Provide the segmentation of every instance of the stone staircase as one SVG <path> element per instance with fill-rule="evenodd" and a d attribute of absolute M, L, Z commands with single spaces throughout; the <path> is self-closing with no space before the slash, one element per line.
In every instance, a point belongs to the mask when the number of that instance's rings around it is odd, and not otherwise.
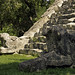
<path fill-rule="evenodd" d="M 57 14 L 53 14 L 49 20 L 49 21 L 45 23 L 43 27 L 41 28 L 40 29 L 38 33 L 35 33 L 34 37 L 30 38 L 30 41 L 29 39 L 28 45 L 27 43 L 22 51 L 21 49 L 19 53 L 24 54 L 29 54 L 36 55 L 40 56 L 40 54 L 48 51 L 47 47 L 46 38 L 43 34 L 47 33 L 50 29 L 51 26 L 61 26 L 66 29 L 68 33 L 72 35 L 75 34 L 75 1 L 71 1 L 73 2 L 69 5 L 71 6 L 64 5 L 63 3 L 63 6 L 62 6 L 64 10 L 60 9 L 62 11 L 55 13 Z"/>
<path fill-rule="evenodd" d="M 57 13 L 54 17 L 54 14 L 49 22 L 48 20 L 48 23 L 45 24 L 43 30 L 44 28 L 43 32 L 45 33 L 48 32 L 51 26 L 61 26 L 65 28 L 69 34 L 75 34 L 75 1 L 73 1 L 71 5 L 63 10 Z M 65 6 L 64 4 L 63 7 Z M 57 15 L 58 14 L 60 15 Z M 56 17 L 55 18 L 55 16 L 56 16 Z M 53 20 L 52 21 L 52 19 L 53 19 Z"/>
<path fill-rule="evenodd" d="M 41 29 L 40 32 L 39 31 L 36 35 L 36 37 L 35 36 L 35 32 L 33 32 L 34 34 L 34 36 L 31 42 L 29 42 L 29 45 L 27 44 L 27 47 L 25 45 L 25 49 L 28 48 L 28 46 L 30 46 L 30 44 L 33 45 L 32 49 L 38 49 L 38 50 L 41 54 L 40 48 L 43 52 L 45 49 L 45 53 L 48 49 L 48 53 L 46 53 L 43 55 L 35 59 L 29 60 L 30 61 L 25 61 L 19 64 L 19 69 L 22 71 L 24 71 L 28 69 L 28 71 L 39 71 L 43 69 L 45 69 L 51 67 L 74 67 L 75 69 L 75 0 L 55 0 L 55 2 L 53 6 L 51 7 L 53 8 L 49 8 L 46 13 L 45 12 L 43 16 L 47 16 L 49 19 L 50 20 L 46 21 Z M 43 39 L 43 41 L 42 42 L 41 40 L 39 41 L 39 39 L 41 39 L 38 37 L 43 37 L 46 36 L 46 42 L 45 40 L 44 42 L 45 39 Z M 36 42 L 34 39 L 35 38 L 38 38 Z M 35 43 L 38 43 L 37 42 L 38 40 L 39 42 L 39 47 L 38 44 L 36 44 Z M 45 48 L 47 45 L 47 49 Z M 35 45 L 37 46 L 35 47 L 34 45 Z M 29 34 L 31 33 L 30 31 Z M 33 41 L 35 42 L 33 43 L 33 42 Z"/>
<path fill-rule="evenodd" d="M 30 38 L 29 42 L 25 45 L 24 49 L 19 51 L 20 54 L 27 54 L 31 55 L 40 56 L 40 54 L 44 54 L 43 53 L 48 51 L 46 41 L 46 37 L 44 36 L 36 36 L 32 38 Z"/>
<path fill-rule="evenodd" d="M 68 11 L 70 13 L 68 15 L 66 12 L 62 14 L 62 16 L 59 16 L 59 20 L 58 23 L 57 21 L 58 25 L 62 26 L 66 29 L 69 34 L 73 34 L 74 33 L 75 35 L 75 9 L 74 11 L 69 11 L 71 12 Z M 72 4 L 71 9 L 72 10 L 72 8 L 73 6 L 73 10 L 75 6 L 73 5 Z M 70 9 L 67 9 L 66 11 L 68 10 Z"/>

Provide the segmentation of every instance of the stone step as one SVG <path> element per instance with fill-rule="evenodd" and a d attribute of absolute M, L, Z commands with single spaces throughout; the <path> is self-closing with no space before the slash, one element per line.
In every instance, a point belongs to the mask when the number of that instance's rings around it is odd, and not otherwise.
<path fill-rule="evenodd" d="M 75 7 L 75 3 L 71 5 L 73 6 L 74 7 Z"/>
<path fill-rule="evenodd" d="M 69 11 L 74 11 L 75 13 L 75 9 L 74 8 L 70 8 L 66 10 Z"/>
<path fill-rule="evenodd" d="M 40 42 L 41 42 L 45 43 L 46 41 L 46 37 L 44 36 L 36 36 L 38 37 L 34 37 L 30 39 L 29 43 Z"/>
<path fill-rule="evenodd" d="M 11 54 L 18 53 L 19 50 L 17 49 L 12 49 L 12 50 L 7 48 L 1 47 L 0 48 L 0 54 Z"/>
<path fill-rule="evenodd" d="M 71 4 L 73 5 L 70 5 L 71 9 L 73 7 L 75 7 L 75 3 Z"/>
<path fill-rule="evenodd" d="M 69 19 L 73 17 L 75 17 L 75 11 L 74 13 L 68 14 L 62 14 L 62 16 L 59 16 L 59 19 Z"/>
<path fill-rule="evenodd" d="M 47 50 L 47 46 L 46 43 L 38 42 L 34 43 L 30 43 L 26 44 L 24 48 L 28 48 L 32 49 L 36 48 L 35 49 Z"/>
<path fill-rule="evenodd" d="M 46 50 L 47 50 L 47 44 L 46 43 L 36 42 L 38 43 L 34 43 L 34 48 L 38 49 L 37 48 L 39 49 Z"/>
<path fill-rule="evenodd" d="M 68 21 L 73 22 L 75 22 L 75 17 L 68 19 Z"/>
<path fill-rule="evenodd" d="M 70 22 L 68 19 L 58 19 L 57 24 L 66 24 Z"/>
<path fill-rule="evenodd" d="M 75 22 L 75 17 L 68 19 L 58 19 L 57 24 L 66 24 L 71 22 Z"/>
<path fill-rule="evenodd" d="M 75 12 L 75 9 L 73 8 L 68 8 L 70 9 L 65 10 L 64 14 L 68 14 L 73 13 Z"/>
<path fill-rule="evenodd" d="M 67 29 L 67 31 L 70 35 L 74 35 L 75 37 L 75 30 Z"/>
<path fill-rule="evenodd" d="M 66 24 L 63 24 L 63 27 L 67 28 L 65 29 L 70 29 L 75 30 L 75 23 L 70 23 Z"/>
<path fill-rule="evenodd" d="M 27 48 L 24 49 L 19 51 L 20 54 L 25 54 L 29 55 L 40 56 L 42 52 L 42 50 L 38 49 L 25 49 Z"/>

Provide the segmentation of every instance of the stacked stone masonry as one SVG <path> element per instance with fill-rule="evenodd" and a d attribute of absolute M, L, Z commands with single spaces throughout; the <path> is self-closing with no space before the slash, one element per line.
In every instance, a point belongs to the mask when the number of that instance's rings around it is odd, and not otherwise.
<path fill-rule="evenodd" d="M 0 52 L 1 54 L 8 53 L 15 53 L 26 54 L 30 54 L 39 56 L 38 58 L 31 60 L 25 61 L 19 64 L 19 69 L 21 70 L 28 71 L 26 70 L 31 71 L 37 71 L 42 69 L 46 69 L 47 67 L 54 66 L 71 66 L 75 67 L 74 64 L 75 66 L 75 0 L 55 0 L 55 1 L 47 10 L 35 24 L 34 22 L 34 24 L 28 31 L 24 33 L 24 35 L 20 37 L 12 36 L 11 36 L 7 33 L 0 33 L 0 38 L 2 43 L 2 47 L 0 47 Z"/>
<path fill-rule="evenodd" d="M 55 0 L 54 4 L 42 15 L 42 19 L 43 17 L 47 17 L 49 19 L 44 24 L 39 30 L 41 31 L 41 35 L 46 36 L 46 41 L 47 49 L 48 51 L 46 52 L 41 56 L 35 59 L 27 61 L 25 61 L 19 64 L 19 69 L 24 71 L 28 70 L 29 71 L 36 71 L 40 70 L 45 69 L 48 67 L 57 66 L 57 67 L 62 66 L 75 67 L 75 0 Z M 33 32 L 33 30 L 32 28 L 35 26 L 33 26 L 28 32 L 26 32 L 24 35 L 26 34 L 27 36 L 27 33 L 30 33 L 28 35 Z M 40 36 L 39 32 L 38 31 L 36 36 L 38 36 L 36 37 Z M 30 32 L 30 30 L 32 30 L 32 32 Z M 35 34 L 34 32 L 34 36 L 35 38 Z M 35 28 L 34 29 L 35 31 Z"/>
<path fill-rule="evenodd" d="M 20 54 L 27 54 L 40 56 L 40 54 L 47 51 L 46 38 L 45 36 L 38 36 L 36 37 L 30 38 L 29 43 L 25 45 L 24 49 L 19 51 Z"/>

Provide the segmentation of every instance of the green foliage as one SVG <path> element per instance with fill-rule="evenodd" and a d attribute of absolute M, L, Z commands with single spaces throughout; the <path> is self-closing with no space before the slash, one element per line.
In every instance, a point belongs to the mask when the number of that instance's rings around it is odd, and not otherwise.
<path fill-rule="evenodd" d="M 25 72 L 19 71 L 18 67 L 19 63 L 24 61 L 27 60 L 37 58 L 29 55 L 3 55 L 1 56 L 0 57 L 0 75 L 75 75 L 75 69 L 71 68 L 51 68 L 37 72 Z"/>
<path fill-rule="evenodd" d="M 6 24 L 1 31 L 0 32 L 1 33 L 5 33 L 3 32 L 8 33 L 11 35 L 12 35 L 16 36 L 17 32 L 16 34 L 16 29 L 14 32 L 13 25 L 11 24 L 7 26 Z"/>
<path fill-rule="evenodd" d="M 37 8 L 37 17 L 35 18 L 33 18 L 33 22 L 35 22 L 40 19 L 41 15 L 46 11 L 46 7 L 45 6 L 41 7 L 40 5 L 38 10 Z"/>
<path fill-rule="evenodd" d="M 30 55 L 1 55 L 0 58 L 0 75 L 20 75 L 25 73 L 19 71 L 18 66 L 19 63 L 24 61 L 27 60 L 36 58 Z"/>

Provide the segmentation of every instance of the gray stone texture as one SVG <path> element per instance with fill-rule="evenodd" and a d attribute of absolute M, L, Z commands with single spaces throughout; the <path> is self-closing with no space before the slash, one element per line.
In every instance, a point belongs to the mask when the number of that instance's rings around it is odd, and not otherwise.
<path fill-rule="evenodd" d="M 46 43 L 47 47 L 47 51 L 43 52 L 45 53 L 39 57 L 38 58 L 23 62 L 19 64 L 19 69 L 25 71 L 38 71 L 43 69 L 47 69 L 45 68 L 52 66 L 58 66 L 56 67 L 62 66 L 60 67 L 65 66 L 73 66 L 74 68 L 75 62 L 75 0 L 55 0 L 55 1 L 41 17 L 42 20 L 42 18 L 46 19 L 46 23 L 43 19 L 44 22 L 42 24 L 42 21 L 40 20 L 37 22 L 31 27 L 29 31 L 28 31 L 23 35 L 28 35 L 29 37 L 31 33 L 33 33 L 32 37 L 33 35 L 35 38 L 35 33 L 37 33 L 36 37 L 40 36 L 42 35 L 46 37 L 46 42 L 43 43 Z M 37 23 L 38 23 L 39 26 L 37 28 Z M 44 18 L 46 17 L 49 19 Z"/>
<path fill-rule="evenodd" d="M 27 71 L 25 72 L 29 71 L 30 72 L 34 71 L 38 71 L 48 68 L 46 67 L 54 66 L 58 66 L 56 67 L 61 66 L 70 66 L 72 64 L 72 60 L 70 56 L 69 55 L 67 56 L 60 55 L 56 54 L 53 50 L 52 52 L 47 53 L 42 56 L 43 57 L 38 57 L 38 58 L 26 61 L 23 62 L 19 64 L 19 69 L 22 71 Z"/>

